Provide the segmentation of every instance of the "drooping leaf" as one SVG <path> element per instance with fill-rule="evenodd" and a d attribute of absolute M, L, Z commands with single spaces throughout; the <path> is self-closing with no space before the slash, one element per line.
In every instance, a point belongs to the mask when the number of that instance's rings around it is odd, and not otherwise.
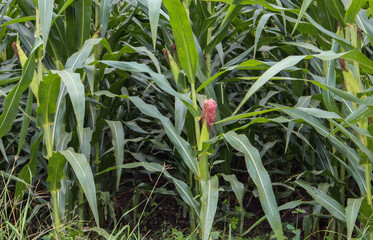
<path fill-rule="evenodd" d="M 104 60 L 106 61 L 100 61 L 100 62 L 124 71 L 139 72 L 143 72 L 148 73 L 161 89 L 167 93 L 178 98 L 185 104 L 188 109 L 193 115 L 193 116 L 198 117 L 199 115 L 198 111 L 193 107 L 192 102 L 191 100 L 173 89 L 170 84 L 167 80 L 164 75 L 153 72 L 148 66 L 134 62 L 128 62 L 110 61 Z"/>
<path fill-rule="evenodd" d="M 135 162 L 133 163 L 129 163 L 114 167 L 109 168 L 99 173 L 98 174 L 98 175 L 118 168 L 124 168 L 128 169 L 132 168 L 143 167 L 148 171 L 153 172 L 161 172 L 174 183 L 176 189 L 183 200 L 188 205 L 193 208 L 198 217 L 200 217 L 200 204 L 193 197 L 192 191 L 186 183 L 176 178 L 172 177 L 164 167 L 157 163 L 149 162 Z"/>
<path fill-rule="evenodd" d="M 124 131 L 122 123 L 119 121 L 112 121 L 106 120 L 110 128 L 112 135 L 112 143 L 114 147 L 115 158 L 116 166 L 123 164 L 124 156 Z M 122 170 L 123 169 L 119 168 L 116 171 L 117 175 L 116 182 L 116 189 L 120 188 L 119 187 L 120 179 Z"/>
<path fill-rule="evenodd" d="M 21 79 L 10 92 L 7 96 L 4 102 L 3 107 L 3 111 L 0 117 L 0 138 L 6 134 L 13 124 L 17 114 L 20 100 L 22 94 L 27 88 L 31 82 L 33 78 L 35 65 L 35 50 L 41 45 L 41 41 L 37 41 L 36 45 L 35 45 L 33 50 L 30 55 L 27 59 L 25 64 L 22 70 L 22 75 Z"/>
<path fill-rule="evenodd" d="M 77 69 L 83 68 L 86 61 L 91 53 L 93 46 L 94 46 L 101 42 L 102 39 L 100 38 L 93 38 L 85 41 L 84 44 L 80 50 L 67 59 L 66 64 L 66 69 L 70 69 L 74 72 Z"/>
<path fill-rule="evenodd" d="M 243 184 L 237 179 L 236 175 L 232 174 L 233 175 L 228 175 L 222 174 L 223 178 L 230 183 L 231 186 L 233 191 L 234 192 L 237 199 L 239 203 L 240 207 L 243 207 L 243 200 L 245 192 L 245 188 Z"/>
<path fill-rule="evenodd" d="M 94 216 L 97 226 L 99 226 L 99 218 L 97 206 L 96 191 L 95 184 L 91 168 L 84 154 L 80 154 L 75 152 L 73 148 L 68 149 L 60 152 L 66 159 L 69 163 L 78 179 L 81 186 L 87 199 Z"/>
<path fill-rule="evenodd" d="M 334 199 L 322 191 L 313 187 L 306 182 L 301 180 L 297 180 L 296 183 L 303 188 L 321 205 L 330 212 L 333 216 L 342 221 L 346 222 L 346 216 L 344 207 Z"/>
<path fill-rule="evenodd" d="M 198 174 L 198 169 L 196 159 L 194 158 L 194 154 L 190 144 L 177 134 L 175 127 L 172 124 L 170 120 L 162 115 L 155 106 L 147 104 L 138 97 L 130 97 L 130 99 L 136 106 L 141 112 L 151 117 L 155 117 L 161 121 L 167 135 L 178 151 L 184 162 L 189 168 L 193 173 Z"/>
<path fill-rule="evenodd" d="M 233 113 L 234 116 L 249 99 L 253 94 L 257 91 L 274 76 L 281 71 L 287 68 L 295 65 L 305 58 L 305 56 L 289 56 L 282 60 L 277 63 L 271 67 L 253 84 L 247 92 L 243 99 L 241 101 L 239 105 Z"/>
<path fill-rule="evenodd" d="M 225 139 L 237 150 L 244 153 L 247 169 L 258 190 L 261 204 L 269 222 L 278 240 L 279 239 L 284 239 L 282 228 L 281 220 L 275 196 L 272 188 L 272 184 L 269 177 L 268 173 L 264 167 L 261 161 L 260 155 L 258 150 L 252 146 L 248 139 L 245 135 L 239 135 L 232 131 L 224 134 Z"/>
<path fill-rule="evenodd" d="M 79 137 L 81 138 L 83 134 L 84 117 L 85 111 L 85 93 L 84 86 L 82 83 L 80 79 L 80 75 L 76 73 L 74 73 L 68 70 L 63 70 L 61 71 L 52 71 L 52 73 L 57 73 L 61 78 L 65 85 L 73 106 L 77 122 L 78 128 L 77 126 Z"/>

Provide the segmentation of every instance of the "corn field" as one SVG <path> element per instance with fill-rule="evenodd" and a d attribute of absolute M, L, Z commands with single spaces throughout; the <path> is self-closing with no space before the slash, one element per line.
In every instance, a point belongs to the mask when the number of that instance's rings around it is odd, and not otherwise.
<path fill-rule="evenodd" d="M 0 239 L 120 239 L 213 240 L 308 239 L 373 240 L 372 168 L 373 160 L 373 78 L 373 0 L 1 0 L 0 8 Z"/>

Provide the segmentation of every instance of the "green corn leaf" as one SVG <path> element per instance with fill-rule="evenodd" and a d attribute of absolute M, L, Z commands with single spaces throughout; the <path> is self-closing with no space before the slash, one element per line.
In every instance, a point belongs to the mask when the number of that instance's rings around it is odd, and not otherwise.
<path fill-rule="evenodd" d="M 305 56 L 289 56 L 282 60 L 277 63 L 268 69 L 250 88 L 232 115 L 235 115 L 249 99 L 253 94 L 257 91 L 274 76 L 281 71 L 289 67 L 291 67 L 295 65 L 305 58 Z"/>
<path fill-rule="evenodd" d="M 81 81 L 80 79 L 80 75 L 76 73 L 74 73 L 68 70 L 63 70 L 61 71 L 52 71 L 53 73 L 57 73 L 61 78 L 65 85 L 68 93 L 70 97 L 74 110 L 77 121 L 77 126 L 78 124 L 77 131 L 78 129 L 79 138 L 82 138 L 83 134 L 84 117 L 85 109 L 85 93 L 84 86 Z"/>
<path fill-rule="evenodd" d="M 188 185 L 184 182 L 178 179 L 171 176 L 164 168 L 164 167 L 157 163 L 145 162 L 136 162 L 134 163 L 130 163 L 121 165 L 114 167 L 109 168 L 97 174 L 98 175 L 119 168 L 131 169 L 132 168 L 143 167 L 147 170 L 151 172 L 161 172 L 174 183 L 176 189 L 181 197 L 185 203 L 192 207 L 199 218 L 200 208 L 199 202 L 194 199 L 191 191 Z"/>
<path fill-rule="evenodd" d="M 92 0 L 80 0 L 74 2 L 75 24 L 74 31 L 75 43 L 78 49 L 80 49 L 83 45 L 84 41 L 90 38 L 90 32 L 92 7 Z"/>
<path fill-rule="evenodd" d="M 278 240 L 279 239 L 284 239 L 282 227 L 281 220 L 275 196 L 273 191 L 271 182 L 268 174 L 261 161 L 259 152 L 256 148 L 252 146 L 248 139 L 245 135 L 239 135 L 232 131 L 224 134 L 225 139 L 237 150 L 244 153 L 247 169 L 250 175 L 258 189 L 259 195 L 260 200 L 264 211 L 269 222 Z"/>
<path fill-rule="evenodd" d="M 175 98 L 175 126 L 177 134 L 180 135 L 183 129 L 187 112 L 187 108 L 185 106 L 182 101 L 177 98 Z"/>
<path fill-rule="evenodd" d="M 297 109 L 281 109 L 281 111 L 287 114 L 295 119 L 301 119 L 313 127 L 320 135 L 328 138 L 331 144 L 333 144 L 337 150 L 347 157 L 351 171 L 351 174 L 355 180 L 359 187 L 362 192 L 366 192 L 367 188 L 364 176 L 364 172 L 362 168 L 359 163 L 359 157 L 354 149 L 353 149 L 342 142 L 336 137 L 334 135 L 330 135 L 330 132 L 326 128 L 319 120 L 312 116 L 308 115 L 308 114 Z M 279 107 L 284 107 L 283 105 L 273 104 L 274 106 Z"/>
<path fill-rule="evenodd" d="M 91 147 L 92 147 L 90 143 L 92 139 L 92 137 L 93 131 L 89 128 L 84 128 L 83 130 L 83 134 L 82 141 L 80 144 L 81 153 L 84 154 L 87 160 L 90 159 L 91 151 Z M 63 141 L 66 139 L 62 138 L 62 140 L 60 143 L 60 145 L 64 146 L 65 145 Z M 63 134 L 63 137 L 68 137 L 65 135 L 68 135 L 66 132 L 64 136 Z M 66 140 L 68 140 L 67 138 Z"/>
<path fill-rule="evenodd" d="M 230 5 L 228 11 L 227 9 L 225 17 L 216 33 L 212 36 L 212 40 L 211 41 L 205 49 L 206 54 L 211 54 L 213 50 L 218 44 L 222 42 L 223 39 L 227 36 L 227 32 L 229 28 L 230 24 L 239 14 L 242 7 L 243 6 L 231 5 Z M 199 62 L 199 65 L 201 65 L 201 62 Z"/>
<path fill-rule="evenodd" d="M 48 126 L 54 121 L 54 114 L 56 111 L 56 104 L 59 92 L 60 86 L 60 77 L 56 74 L 49 73 L 48 75 L 44 77 L 42 82 L 40 82 L 38 94 L 39 101 L 39 105 L 37 109 L 37 125 L 40 127 Z"/>
<path fill-rule="evenodd" d="M 255 58 L 255 57 L 257 50 L 257 46 L 260 38 L 262 34 L 262 32 L 270 17 L 274 15 L 273 13 L 266 13 L 268 14 L 264 14 L 260 19 L 257 27 L 256 28 L 255 38 L 254 47 L 254 53 L 253 57 Z"/>
<path fill-rule="evenodd" d="M 368 73 L 373 74 L 373 61 L 368 58 L 368 57 L 358 50 L 356 49 L 354 49 L 343 55 L 342 58 L 350 61 L 354 61 L 359 62 L 360 65 L 362 69 Z"/>
<path fill-rule="evenodd" d="M 228 175 L 222 174 L 224 180 L 229 182 L 236 197 L 241 208 L 243 207 L 243 200 L 245 192 L 245 188 L 243 184 L 240 182 L 238 180 L 236 176 L 237 175 L 231 174 L 233 175 Z"/>
<path fill-rule="evenodd" d="M 54 17 L 52 21 L 52 25 L 50 31 L 48 41 L 48 46 L 50 46 L 50 49 L 47 48 L 48 55 L 49 54 L 53 53 L 52 57 L 53 56 L 57 62 L 59 65 L 59 63 L 64 64 L 66 60 L 71 54 L 71 52 L 75 50 L 74 49 L 70 49 L 67 45 L 67 37 L 65 34 L 66 30 L 65 27 L 65 23 L 61 18 L 54 15 Z"/>
<path fill-rule="evenodd" d="M 173 89 L 167 80 L 164 75 L 153 72 L 151 69 L 144 64 L 140 64 L 135 62 L 130 62 L 108 61 L 99 61 L 102 63 L 107 65 L 124 71 L 139 72 L 143 72 L 148 73 L 161 89 L 167 93 L 178 98 L 183 102 L 194 117 L 199 117 L 199 112 L 194 108 L 191 100 L 182 94 L 181 94 Z"/>
<path fill-rule="evenodd" d="M 181 136 L 178 135 L 175 128 L 172 124 L 170 120 L 162 115 L 155 106 L 147 104 L 137 97 L 130 97 L 130 99 L 136 106 L 141 112 L 151 117 L 155 117 L 161 121 L 167 135 L 178 151 L 184 162 L 194 174 L 198 175 L 198 169 L 196 159 L 194 158 L 194 154 L 192 148 L 188 142 L 184 140 Z"/>
<path fill-rule="evenodd" d="M 344 19 L 347 24 L 353 24 L 355 21 L 356 17 L 361 9 L 362 9 L 363 5 L 368 1 L 366 0 L 353 0 L 350 5 L 345 14 L 345 18 Z"/>
<path fill-rule="evenodd" d="M 74 171 L 84 192 L 94 216 L 97 226 L 99 226 L 99 217 L 98 213 L 97 204 L 95 184 L 91 168 L 84 154 L 79 154 L 75 152 L 73 148 L 68 149 L 60 152 L 66 159 L 69 163 Z"/>
<path fill-rule="evenodd" d="M 27 188 L 26 184 L 24 183 L 31 184 L 32 178 L 34 177 L 37 167 L 37 155 L 39 151 L 39 147 L 40 143 L 43 140 L 42 135 L 40 135 L 38 139 L 31 145 L 30 154 L 30 160 L 22 169 L 18 176 L 18 178 L 23 180 L 25 183 L 19 181 L 18 180 L 16 184 L 15 197 L 16 200 L 21 200 Z"/>
<path fill-rule="evenodd" d="M 105 37 L 109 22 L 110 16 L 110 11 L 112 6 L 113 0 L 101 0 L 99 6 L 99 22 L 101 26 L 101 34 L 104 38 Z"/>
<path fill-rule="evenodd" d="M 335 112 L 331 112 L 316 108 L 309 108 L 301 107 L 297 107 L 297 109 L 298 109 L 309 114 L 318 118 L 333 119 L 341 119 L 341 117 L 337 114 Z"/>
<path fill-rule="evenodd" d="M 328 67 L 327 72 L 325 85 L 330 86 L 335 88 L 336 86 L 336 73 L 335 69 L 336 63 L 336 59 L 335 59 L 328 62 Z M 336 104 L 334 99 L 334 95 L 331 91 L 327 91 L 323 90 L 322 92 L 325 105 L 328 111 L 333 111 L 339 114 L 339 110 Z M 334 42 L 332 47 L 332 51 L 337 52 L 339 51 L 339 45 Z"/>
<path fill-rule="evenodd" d="M 184 182 L 175 178 L 172 178 L 172 180 L 179 194 L 185 203 L 186 203 L 193 208 L 196 214 L 199 218 L 201 218 L 200 213 L 200 206 L 198 202 L 193 198 L 192 192 L 189 186 Z"/>
<path fill-rule="evenodd" d="M 46 51 L 49 34 L 52 22 L 53 10 L 54 4 L 54 0 L 38 0 L 39 13 L 40 19 L 40 33 L 42 37 L 43 41 L 43 50 L 44 56 Z"/>
<path fill-rule="evenodd" d="M 290 122 L 288 126 L 287 132 L 286 136 L 287 134 L 285 145 L 285 152 L 287 151 L 290 140 L 290 137 L 292 133 L 295 126 L 295 124 L 294 122 Z M 305 107 L 309 106 L 310 100 L 311 102 L 311 97 L 309 97 L 301 96 L 298 100 L 297 105 L 296 103 L 295 107 Z"/>
<path fill-rule="evenodd" d="M 17 23 L 14 24 L 6 26 L 11 30 L 16 31 L 18 34 L 20 42 L 22 43 L 24 48 L 28 51 L 32 51 L 34 45 L 34 51 L 36 46 L 34 36 L 33 34 L 28 28 L 21 24 Z M 4 16 L 2 23 L 5 23 L 14 20 L 6 16 Z M 37 44 L 42 44 L 42 41 L 39 41 L 41 42 Z"/>
<path fill-rule="evenodd" d="M 373 114 L 373 108 L 369 107 L 366 105 L 360 105 L 360 106 L 345 118 L 345 122 L 350 124 L 354 124 L 360 121 L 360 120 L 365 119 Z M 347 126 L 347 124 L 342 125 L 345 126 Z"/>
<path fill-rule="evenodd" d="M 25 17 L 20 17 L 12 20 L 3 24 L 2 23 L 2 27 L 4 27 L 12 24 L 25 22 L 29 21 L 33 21 L 37 18 L 34 16 L 27 16 Z"/>
<path fill-rule="evenodd" d="M 173 31 L 175 42 L 177 47 L 177 51 L 180 62 L 185 71 L 187 76 L 190 83 L 194 83 L 198 64 L 198 57 L 193 34 L 189 21 L 186 10 L 181 1 L 177 0 L 162 0 L 167 9 L 169 13 L 171 26 Z"/>
<path fill-rule="evenodd" d="M 66 0 L 61 8 L 60 8 L 58 13 L 57 16 L 60 16 L 66 9 L 68 7 L 75 1 L 73 0 L 67 0 L 67 2 Z M 55 19 L 53 19 L 52 24 L 54 23 Z"/>
<path fill-rule="evenodd" d="M 21 79 L 10 92 L 7 96 L 4 102 L 3 107 L 3 111 L 0 117 L 0 138 L 6 134 L 13 124 L 17 114 L 20 100 L 22 94 L 27 88 L 31 82 L 33 78 L 35 65 L 35 50 L 41 45 L 41 41 L 37 41 L 36 45 L 30 55 L 27 59 L 25 64 L 22 70 L 22 75 Z"/>
<path fill-rule="evenodd" d="M 313 187 L 306 182 L 301 180 L 297 180 L 296 183 L 303 188 L 321 205 L 330 212 L 333 216 L 342 221 L 346 222 L 346 216 L 344 207 L 338 202 L 334 199 L 332 198 L 323 191 L 320 190 Z"/>
<path fill-rule="evenodd" d="M 67 91 L 66 87 L 64 83 L 61 83 L 61 86 L 59 94 L 56 105 L 56 110 L 54 120 L 52 126 L 52 146 L 54 146 L 58 145 L 61 140 L 61 132 L 63 131 L 64 125 L 63 127 L 64 122 L 64 118 L 66 110 L 66 97 Z M 66 150 L 64 149 L 59 149 L 62 150 Z"/>
<path fill-rule="evenodd" d="M 229 4 L 241 5 L 245 5 L 258 4 L 263 6 L 273 11 L 287 11 L 297 13 L 299 13 L 299 9 L 293 9 L 285 8 L 272 4 L 265 0 L 204 0 L 202 1 L 223 2 Z"/>
<path fill-rule="evenodd" d="M 114 151 L 116 166 L 118 166 L 123 164 L 124 156 L 124 131 L 122 123 L 119 121 L 112 121 L 106 120 L 110 128 L 112 135 L 112 143 L 114 147 Z M 118 168 L 116 171 L 117 176 L 116 183 L 116 189 L 118 190 L 119 186 L 122 169 Z"/>
<path fill-rule="evenodd" d="M 345 216 L 346 214 L 347 233 L 347 239 L 350 240 L 354 229 L 357 217 L 358 216 L 361 204 L 364 199 L 362 198 L 357 199 L 353 199 L 349 198 L 347 201 L 347 206 L 345 210 L 346 211 Z"/>
<path fill-rule="evenodd" d="M 66 160 L 64 156 L 59 152 L 54 152 L 52 156 L 49 158 L 48 163 L 48 174 L 47 181 L 48 191 L 53 192 L 54 192 L 58 191 L 61 187 L 61 183 L 60 183 L 63 178 L 64 174 L 63 170 L 66 163 Z"/>
<path fill-rule="evenodd" d="M 339 25 L 344 28 L 346 25 L 345 21 L 344 21 L 346 13 L 342 3 L 341 4 L 341 0 L 325 0 L 324 2 L 329 11 L 334 18 L 337 19 Z"/>
<path fill-rule="evenodd" d="M 299 23 L 307 9 L 312 2 L 312 0 L 307 0 L 303 1 L 300 11 L 300 14 L 299 12 L 298 17 L 292 32 L 291 34 L 293 34 L 295 31 Z"/>
<path fill-rule="evenodd" d="M 91 53 L 92 50 L 94 46 L 101 42 L 102 38 L 92 38 L 85 41 L 83 47 L 77 52 L 67 59 L 65 67 L 67 69 L 72 69 L 73 72 L 77 69 L 83 68 L 86 61 Z"/>
<path fill-rule="evenodd" d="M 155 50 L 156 47 L 157 32 L 158 28 L 159 18 L 161 7 L 162 0 L 149 0 L 148 3 L 149 15 L 149 19 L 152 36 L 153 46 Z"/>
<path fill-rule="evenodd" d="M 21 151 L 26 138 L 27 133 L 30 121 L 30 117 L 32 113 L 33 94 L 32 91 L 29 91 L 27 99 L 26 107 L 25 112 L 22 123 L 21 131 L 17 148 L 17 155 L 19 155 Z"/>
<path fill-rule="evenodd" d="M 200 216 L 201 220 L 202 240 L 209 240 L 209 238 L 217 207 L 219 191 L 218 188 L 218 180 L 217 176 L 215 176 L 208 180 L 204 179 L 202 179 L 201 186 L 201 211 Z"/>

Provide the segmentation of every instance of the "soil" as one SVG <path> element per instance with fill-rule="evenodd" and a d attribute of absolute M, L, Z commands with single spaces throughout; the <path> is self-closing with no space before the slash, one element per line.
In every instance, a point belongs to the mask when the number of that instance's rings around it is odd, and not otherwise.
<path fill-rule="evenodd" d="M 176 229 L 186 234 L 190 234 L 189 212 L 187 208 L 186 209 L 177 201 L 178 195 L 176 196 L 154 193 L 151 195 L 151 199 L 148 199 L 150 195 L 151 189 L 147 191 L 142 191 L 139 197 L 139 207 L 137 212 L 131 211 L 128 218 L 121 220 L 123 224 L 129 224 L 133 227 L 138 223 L 139 216 L 144 211 L 140 221 L 140 231 L 147 236 L 146 239 L 161 239 L 166 238 L 172 234 L 172 229 Z M 215 218 L 216 223 L 213 227 L 221 231 L 225 229 L 227 232 L 227 222 L 229 219 L 222 220 L 223 215 L 229 213 L 233 216 L 238 216 L 237 212 L 235 208 L 238 204 L 233 193 L 220 192 L 219 197 L 218 212 Z M 251 217 L 245 218 L 244 227 L 244 231 L 248 229 L 264 215 L 259 199 L 253 196 L 253 192 L 247 191 L 244 197 L 244 207 L 246 212 L 250 213 Z M 125 183 L 122 189 L 127 189 L 116 195 L 114 200 L 116 203 L 115 209 L 118 219 L 125 212 L 132 208 L 135 194 L 135 188 L 133 182 L 129 183 Z M 285 227 L 288 222 L 294 226 L 298 220 L 298 229 L 302 229 L 302 222 L 305 215 L 309 213 L 309 209 L 305 208 L 305 214 L 298 214 L 298 219 L 296 214 L 292 214 L 292 210 L 287 210 L 280 212 L 280 214 Z M 268 239 L 272 230 L 268 222 L 264 220 L 250 232 L 246 237 L 250 236 L 250 238 L 259 237 L 259 239 Z M 149 175 L 138 175 L 139 182 L 147 183 L 150 186 L 154 186 L 157 179 L 150 178 Z M 235 173 L 239 181 L 244 183 L 246 187 L 251 180 L 248 174 L 244 172 Z M 160 178 L 156 187 L 161 187 L 176 191 L 171 183 L 167 184 L 167 179 Z M 301 194 L 293 193 L 298 195 L 289 197 L 293 200 L 302 198 Z M 226 199 L 229 199 L 229 211 L 227 208 Z M 233 233 L 238 236 L 238 232 L 239 226 Z M 319 223 L 322 225 L 327 225 L 328 221 Z M 310 238 L 310 240 L 317 239 L 315 235 Z M 289 236 L 295 236 L 290 232 Z M 223 182 L 218 185 L 223 186 Z M 324 228 L 321 225 L 320 230 Z M 261 238 L 261 236 L 266 236 L 265 238 Z M 133 221 L 129 223 L 128 220 Z"/>

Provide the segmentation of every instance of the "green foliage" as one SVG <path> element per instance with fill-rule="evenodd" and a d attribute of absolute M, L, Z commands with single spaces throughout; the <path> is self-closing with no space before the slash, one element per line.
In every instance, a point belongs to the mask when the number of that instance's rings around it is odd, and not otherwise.
<path fill-rule="evenodd" d="M 120 239 L 143 239 L 151 221 L 143 220 L 144 206 L 155 208 L 146 217 L 165 211 L 158 202 L 148 204 L 151 200 L 166 197 L 178 203 L 189 228 L 175 229 L 159 233 L 165 239 L 255 239 L 247 234 L 263 227 L 257 238 L 300 239 L 310 237 L 336 239 L 373 239 L 371 215 L 373 211 L 372 196 L 373 133 L 370 124 L 372 113 L 372 51 L 373 31 L 372 24 L 373 0 L 323 0 L 311 1 L 289 0 L 215 0 L 211 1 L 147 0 L 16 1 L 6 0 L 0 4 L 1 29 L 0 34 L 0 170 L 3 181 L 0 202 L 0 237 L 12 239 L 36 238 L 57 239 L 89 238 Z M 213 98 L 218 104 L 214 126 L 210 130 L 200 122 L 204 100 Z M 34 198 L 41 191 L 52 198 Z M 286 214 L 291 214 L 290 222 L 286 223 Z M 51 215 L 46 206 L 52 206 Z M 159 180 L 152 181 L 156 173 Z"/>

